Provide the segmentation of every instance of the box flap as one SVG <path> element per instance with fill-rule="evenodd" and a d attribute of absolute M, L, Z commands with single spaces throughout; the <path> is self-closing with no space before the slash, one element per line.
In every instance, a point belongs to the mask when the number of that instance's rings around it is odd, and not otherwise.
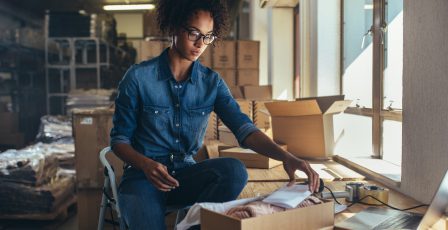
<path fill-rule="evenodd" d="M 321 111 L 316 100 L 299 100 L 301 101 L 281 102 L 275 102 L 265 103 L 265 105 L 272 117 L 281 116 L 293 116 L 314 115 L 321 114 Z"/>
<path fill-rule="evenodd" d="M 327 111 L 335 101 L 339 101 L 344 100 L 345 95 L 335 95 L 331 96 L 313 97 L 302 98 L 296 99 L 297 101 L 310 100 L 316 100 L 320 108 L 323 113 Z"/>
<path fill-rule="evenodd" d="M 341 101 L 337 101 L 333 102 L 333 104 L 326 110 L 324 114 L 331 114 L 343 112 L 352 102 L 351 100 L 345 100 Z"/>

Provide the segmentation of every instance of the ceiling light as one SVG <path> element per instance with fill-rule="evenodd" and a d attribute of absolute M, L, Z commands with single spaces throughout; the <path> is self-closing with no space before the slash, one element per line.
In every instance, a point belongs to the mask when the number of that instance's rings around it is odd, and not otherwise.
<path fill-rule="evenodd" d="M 364 4 L 364 9 L 367 10 L 372 10 L 374 8 L 373 4 L 366 4 L 365 6 Z"/>
<path fill-rule="evenodd" d="M 153 4 L 126 4 L 124 5 L 104 5 L 103 8 L 104 10 L 109 11 L 118 11 L 135 10 L 150 10 L 155 8 L 155 5 Z"/>

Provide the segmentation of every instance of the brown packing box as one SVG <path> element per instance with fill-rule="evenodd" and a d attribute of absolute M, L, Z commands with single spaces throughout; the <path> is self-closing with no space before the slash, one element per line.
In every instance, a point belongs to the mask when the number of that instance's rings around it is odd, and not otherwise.
<path fill-rule="evenodd" d="M 99 159 L 99 152 L 105 147 L 109 146 L 110 142 L 110 131 L 112 127 L 112 123 L 113 109 L 90 109 L 86 110 L 75 109 L 73 112 L 73 133 L 75 144 L 75 163 L 77 184 L 77 188 L 99 188 L 103 187 L 104 179 L 103 173 L 104 169 Z M 123 162 L 113 154 L 107 154 L 109 161 L 114 168 L 117 179 L 117 183 L 123 172 Z"/>
<path fill-rule="evenodd" d="M 0 112 L 0 133 L 10 134 L 13 133 L 18 133 L 19 131 L 19 115 L 18 113 L 10 112 Z"/>
<path fill-rule="evenodd" d="M 220 74 L 220 75 L 223 79 L 227 85 L 227 86 L 232 87 L 236 85 L 236 70 L 234 69 L 224 69 L 217 68 L 213 69 L 218 73 Z"/>
<path fill-rule="evenodd" d="M 212 112 L 209 117 L 208 123 L 205 134 L 204 141 L 215 140 L 219 139 L 218 138 L 218 119 L 216 113 Z"/>
<path fill-rule="evenodd" d="M 237 68 L 240 69 L 259 69 L 259 61 L 260 43 L 259 41 L 239 40 L 237 43 Z"/>
<path fill-rule="evenodd" d="M 154 11 L 148 10 L 150 11 L 146 11 L 143 15 L 143 29 L 144 37 L 162 37 L 164 36 L 160 30 L 157 21 L 157 16 L 156 11 Z"/>
<path fill-rule="evenodd" d="M 208 46 L 198 59 L 201 63 L 203 65 L 210 68 L 212 67 L 212 48 Z"/>
<path fill-rule="evenodd" d="M 236 76 L 237 81 L 237 85 L 241 86 L 248 85 L 258 86 L 259 84 L 259 70 L 257 69 L 238 69 L 237 72 Z"/>
<path fill-rule="evenodd" d="M 245 99 L 250 100 L 271 100 L 272 98 L 272 86 L 270 85 L 267 85 L 263 86 L 242 86 L 242 92 L 244 96 Z"/>
<path fill-rule="evenodd" d="M 142 41 L 140 45 L 140 56 L 139 60 L 142 61 L 150 60 L 151 59 L 158 56 L 162 53 L 165 48 L 169 47 L 170 43 L 167 41 Z"/>
<path fill-rule="evenodd" d="M 249 118 L 250 119 L 252 120 L 253 116 L 253 105 L 252 101 L 241 99 L 237 99 L 236 101 L 238 104 L 242 113 L 246 114 Z M 220 118 L 219 120 L 218 118 L 218 126 L 224 125 L 223 124 L 223 123 Z"/>
<path fill-rule="evenodd" d="M 265 129 L 269 129 L 272 127 L 271 124 L 271 117 L 269 112 L 265 106 L 265 103 L 268 102 L 273 102 L 271 101 L 254 101 L 253 104 L 253 119 L 254 123 L 258 128 Z"/>
<path fill-rule="evenodd" d="M 302 208 L 292 209 L 286 211 L 244 219 L 239 219 L 235 218 L 203 208 L 201 210 L 201 229 L 206 230 L 226 230 L 230 229 L 235 230 L 270 230 L 274 229 L 283 230 L 312 229 L 333 229 L 334 221 L 334 203 L 331 201 L 325 201 L 324 203 Z"/>
<path fill-rule="evenodd" d="M 218 131 L 219 141 L 227 145 L 232 146 L 239 146 L 239 144 L 236 138 L 229 128 L 224 125 L 220 125 L 222 126 L 218 126 Z"/>
<path fill-rule="evenodd" d="M 268 169 L 282 164 L 282 162 L 267 157 L 263 155 L 257 153 L 250 149 L 246 149 L 238 147 L 234 147 L 234 148 L 227 149 L 220 151 L 220 157 L 230 157 L 238 159 L 244 163 L 247 168 L 253 168 Z M 285 145 L 281 145 L 282 149 L 287 150 L 287 146 Z"/>
<path fill-rule="evenodd" d="M 97 229 L 102 193 L 102 189 L 78 189 L 77 194 L 77 209 L 78 225 L 78 229 Z M 105 222 L 104 225 L 104 229 L 114 229 L 112 224 Z M 111 220 L 110 211 L 111 210 L 107 210 L 106 215 L 106 219 Z M 118 217 L 114 211 L 114 221 Z"/>
<path fill-rule="evenodd" d="M 236 43 L 235 41 L 223 40 L 225 41 L 221 41 L 217 42 L 216 47 L 214 47 L 212 52 L 213 54 L 213 59 L 212 57 L 213 64 L 213 68 L 220 68 L 235 69 L 236 65 L 236 55 L 235 53 Z"/>
<path fill-rule="evenodd" d="M 299 157 L 314 158 L 329 158 L 333 153 L 335 141 L 333 127 L 333 114 L 342 112 L 350 105 L 351 101 L 347 100 L 343 100 L 344 96 L 330 96 L 326 97 L 310 98 L 297 101 L 287 102 L 273 102 L 264 104 L 272 116 L 272 124 L 274 140 L 288 145 L 288 151 Z"/>
<path fill-rule="evenodd" d="M 244 95 L 243 95 L 241 87 L 237 86 L 229 86 L 230 91 L 232 95 L 235 99 L 244 99 Z"/>

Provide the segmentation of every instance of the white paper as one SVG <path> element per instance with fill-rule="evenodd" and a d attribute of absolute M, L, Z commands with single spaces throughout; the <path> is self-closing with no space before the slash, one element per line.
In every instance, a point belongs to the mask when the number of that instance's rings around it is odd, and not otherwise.
<path fill-rule="evenodd" d="M 335 212 L 334 213 L 336 214 L 341 212 L 345 210 L 346 208 L 347 210 L 347 205 L 343 205 L 335 204 L 334 209 L 336 210 L 334 210 Z"/>
<path fill-rule="evenodd" d="M 294 185 L 289 187 L 285 186 L 281 188 L 274 192 L 262 201 L 264 202 L 281 207 L 289 209 L 294 208 L 304 200 L 311 195 L 308 185 Z"/>

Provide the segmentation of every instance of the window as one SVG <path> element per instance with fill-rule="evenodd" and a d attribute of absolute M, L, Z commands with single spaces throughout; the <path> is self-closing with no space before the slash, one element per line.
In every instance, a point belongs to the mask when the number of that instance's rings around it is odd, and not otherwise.
<path fill-rule="evenodd" d="M 335 117 L 335 128 L 344 128 L 344 135 L 336 146 L 335 152 L 343 156 L 370 156 L 388 161 L 396 165 L 401 165 L 401 139 L 402 117 L 402 83 L 403 49 L 403 0 L 343 0 L 342 29 L 342 91 L 346 98 L 352 100 L 353 104 L 345 113 Z"/>

